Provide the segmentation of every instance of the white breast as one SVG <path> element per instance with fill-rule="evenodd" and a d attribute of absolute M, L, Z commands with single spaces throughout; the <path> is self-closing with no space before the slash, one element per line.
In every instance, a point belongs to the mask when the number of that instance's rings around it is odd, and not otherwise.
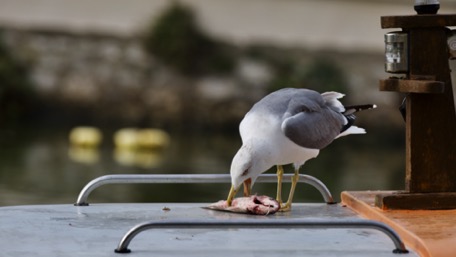
<path fill-rule="evenodd" d="M 310 149 L 302 147 L 294 143 L 285 136 L 281 129 L 281 120 L 272 118 L 274 116 L 264 115 L 259 115 L 255 113 L 248 113 L 241 123 L 240 126 L 240 132 L 243 144 L 249 144 L 263 153 L 265 159 L 263 160 L 272 166 L 277 165 L 293 164 L 300 166 L 309 159 L 314 158 L 318 155 L 319 151 L 318 149 Z"/>

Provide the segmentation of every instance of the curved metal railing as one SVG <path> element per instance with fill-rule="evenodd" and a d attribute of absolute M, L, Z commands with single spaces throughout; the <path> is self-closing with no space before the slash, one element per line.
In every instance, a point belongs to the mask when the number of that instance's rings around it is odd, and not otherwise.
<path fill-rule="evenodd" d="M 351 229 L 374 229 L 382 232 L 388 236 L 393 241 L 396 248 L 393 251 L 393 253 L 408 253 L 404 243 L 395 231 L 385 224 L 380 222 L 367 220 L 342 220 L 338 221 L 332 220 L 320 220 L 298 219 L 283 219 L 281 220 L 273 219 L 271 220 L 160 220 L 142 223 L 137 225 L 128 231 L 122 238 L 117 247 L 114 251 L 117 253 L 130 253 L 131 251 L 128 246 L 134 237 L 145 230 L 154 229 L 177 228 L 181 229 L 202 228 L 265 228 L 269 229 L 276 228 L 296 228 L 313 229 L 317 228 L 334 229 L 346 228 Z"/>
<path fill-rule="evenodd" d="M 229 174 L 146 174 L 118 174 L 116 175 L 107 175 L 99 177 L 89 182 L 81 191 L 75 204 L 77 206 L 85 206 L 89 205 L 87 199 L 90 193 L 95 189 L 103 185 L 110 184 L 123 184 L 146 183 L 224 183 L 230 183 L 231 179 Z M 335 203 L 333 198 L 330 192 L 324 183 L 312 176 L 300 174 L 298 182 L 308 184 L 316 188 L 322 195 L 326 203 L 331 204 Z M 274 174 L 261 174 L 255 182 L 270 183 L 277 183 L 277 176 Z M 283 174 L 283 182 L 290 182 L 293 175 L 291 174 Z"/>

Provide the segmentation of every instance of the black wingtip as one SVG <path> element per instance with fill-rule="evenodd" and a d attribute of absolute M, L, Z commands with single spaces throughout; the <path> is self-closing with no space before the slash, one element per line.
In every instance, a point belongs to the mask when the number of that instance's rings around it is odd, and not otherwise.
<path fill-rule="evenodd" d="M 362 105 L 358 105 L 348 106 L 344 106 L 345 110 L 343 113 L 343 114 L 347 116 L 360 111 L 364 110 L 373 109 L 377 108 L 377 105 L 373 104 L 366 104 Z"/>
<path fill-rule="evenodd" d="M 345 124 L 342 128 L 340 132 L 341 133 L 348 129 L 349 128 L 354 124 L 356 117 L 354 114 L 345 115 L 344 113 L 344 115 L 347 120 L 347 124 Z"/>
<path fill-rule="evenodd" d="M 341 130 L 341 133 L 348 129 L 349 128 L 354 124 L 356 117 L 354 114 L 355 113 L 364 110 L 373 109 L 378 107 L 374 104 L 365 104 L 363 105 L 358 105 L 348 106 L 344 106 L 345 110 L 342 114 L 344 115 L 347 120 L 347 124 L 344 125 Z"/>

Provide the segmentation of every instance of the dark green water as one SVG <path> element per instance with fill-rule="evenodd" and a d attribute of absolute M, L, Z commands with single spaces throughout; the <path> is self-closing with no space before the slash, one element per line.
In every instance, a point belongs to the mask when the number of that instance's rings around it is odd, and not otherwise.
<path fill-rule="evenodd" d="M 171 134 L 171 145 L 161 152 L 145 152 L 131 156 L 120 156 L 115 152 L 112 141 L 112 131 L 104 131 L 104 139 L 102 144 L 97 150 L 90 152 L 74 152 L 68 141 L 68 129 L 30 128 L 21 130 L 5 129 L 0 131 L 0 206 L 12 205 L 35 204 L 74 203 L 81 189 L 92 179 L 109 174 L 139 173 L 143 174 L 218 173 L 228 173 L 231 160 L 240 145 L 239 135 L 216 134 L 207 132 L 187 134 Z M 301 168 L 301 173 L 315 176 L 324 182 L 338 201 L 341 190 L 350 190 L 402 189 L 404 181 L 404 150 L 401 136 L 386 134 L 383 130 L 369 129 L 369 134 L 349 136 L 337 140 L 320 154 L 316 159 L 310 161 Z M 87 200 L 91 203 L 106 202 L 211 202 L 226 198 L 230 184 L 134 184 L 132 185 L 106 185 L 94 190 Z M 322 198 L 314 188 L 302 183 L 298 185 L 295 200 L 300 201 L 320 202 Z M 275 184 L 255 184 L 253 192 L 275 196 Z M 286 166 L 286 172 L 292 172 L 291 167 Z M 288 193 L 288 185 L 286 185 L 284 195 Z"/>

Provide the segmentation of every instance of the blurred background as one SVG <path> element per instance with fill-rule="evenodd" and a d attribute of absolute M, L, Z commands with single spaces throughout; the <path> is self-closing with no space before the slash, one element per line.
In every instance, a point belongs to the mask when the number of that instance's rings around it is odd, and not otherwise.
<path fill-rule="evenodd" d="M 0 0 L 0 206 L 28 204 L 74 203 L 80 190 L 92 179 L 107 174 L 138 173 L 144 174 L 215 173 L 229 173 L 231 159 L 241 144 L 237 125 L 253 104 L 268 93 L 283 87 L 304 87 L 322 92 L 334 90 L 347 94 L 343 101 L 347 104 L 375 103 L 379 108 L 358 114 L 357 124 L 368 131 L 368 135 L 356 135 L 337 140 L 301 169 L 301 173 L 313 175 L 323 181 L 338 200 L 342 190 L 404 189 L 404 123 L 398 111 L 403 95 L 378 91 L 378 80 L 391 76 L 384 72 L 384 50 L 383 35 L 389 31 L 380 29 L 380 16 L 415 14 L 412 0 L 217 0 L 128 0 L 67 1 L 57 0 Z M 230 185 L 168 185 L 108 185 L 93 192 L 88 202 L 180 202 L 215 201 L 226 197 Z M 316 190 L 301 183 L 296 194 L 297 201 L 323 201 Z M 275 195 L 275 184 L 254 185 L 253 193 Z M 456 2 L 448 0 L 441 0 L 440 13 L 456 13 Z"/>

